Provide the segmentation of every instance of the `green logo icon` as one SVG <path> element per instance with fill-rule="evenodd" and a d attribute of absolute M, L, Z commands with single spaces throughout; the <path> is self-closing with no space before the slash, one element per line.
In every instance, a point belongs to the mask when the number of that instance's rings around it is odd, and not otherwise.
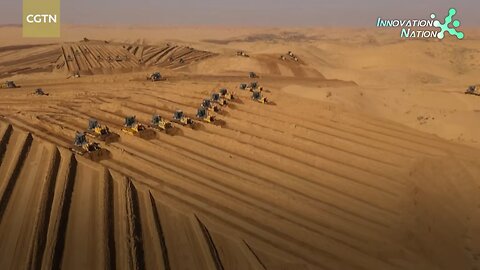
<path fill-rule="evenodd" d="M 437 36 L 439 39 L 443 39 L 445 35 L 444 33 L 447 32 L 451 35 L 456 36 L 458 40 L 459 39 L 463 39 L 465 37 L 464 36 L 463 32 L 459 32 L 455 29 L 460 26 L 460 22 L 459 20 L 455 20 L 452 22 L 453 17 L 457 12 L 455 8 L 451 8 L 447 17 L 446 16 L 443 24 L 439 22 L 441 21 L 435 20 L 433 25 L 440 28 L 441 29 Z M 433 19 L 437 16 L 435 14 L 431 14 L 431 18 Z M 449 27 L 450 22 L 451 23 L 453 27 Z"/>

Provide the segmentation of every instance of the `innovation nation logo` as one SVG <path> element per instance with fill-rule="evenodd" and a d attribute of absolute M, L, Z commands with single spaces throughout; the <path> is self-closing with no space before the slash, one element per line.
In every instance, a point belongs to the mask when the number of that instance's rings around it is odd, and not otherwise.
<path fill-rule="evenodd" d="M 453 20 L 453 17 L 457 14 L 457 10 L 455 8 L 451 8 L 445 18 L 443 23 L 436 19 L 437 15 L 433 12 L 430 16 L 430 19 L 384 19 L 378 17 L 376 27 L 388 27 L 393 28 L 402 27 L 400 34 L 400 37 L 405 38 L 433 38 L 444 39 L 446 32 L 460 40 L 464 38 L 464 33 L 456 30 L 461 24 L 459 20 Z M 439 30 L 433 28 L 439 28 Z"/>

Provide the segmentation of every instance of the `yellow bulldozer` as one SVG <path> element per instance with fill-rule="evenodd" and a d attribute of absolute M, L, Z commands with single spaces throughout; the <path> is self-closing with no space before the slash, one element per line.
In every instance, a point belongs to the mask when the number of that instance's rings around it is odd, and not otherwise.
<path fill-rule="evenodd" d="M 124 126 L 121 130 L 127 134 L 139 137 L 146 139 L 149 139 L 155 137 L 155 135 L 153 131 L 146 128 L 146 126 L 140 123 L 136 120 L 136 116 L 127 116 L 126 118 L 125 116 Z"/>
<path fill-rule="evenodd" d="M 18 88 L 20 87 L 16 85 L 14 81 L 6 81 L 6 82 L 0 85 L 0 88 Z"/>
<path fill-rule="evenodd" d="M 480 85 L 471 85 L 473 86 L 469 86 L 465 92 L 465 94 L 480 96 Z"/>
<path fill-rule="evenodd" d="M 269 103 L 268 102 L 267 98 L 262 96 L 261 92 L 257 91 L 253 91 L 252 96 L 252 100 L 265 104 Z"/>
<path fill-rule="evenodd" d="M 77 131 L 75 136 L 73 149 L 72 147 L 71 150 L 74 153 L 95 161 L 98 161 L 103 159 L 108 158 L 108 152 L 106 149 L 102 149 L 99 145 L 98 143 L 88 141 L 84 132 L 79 132 Z"/>
<path fill-rule="evenodd" d="M 174 113 L 173 118 L 173 122 L 175 122 L 185 126 L 192 126 L 193 128 L 194 122 L 191 118 L 190 118 L 185 115 L 182 110 L 176 110 Z"/>
<path fill-rule="evenodd" d="M 222 95 L 220 96 L 227 100 L 234 100 L 235 98 L 235 97 L 234 93 L 229 92 L 228 89 L 224 88 L 223 88 L 219 90 L 219 94 Z"/>
<path fill-rule="evenodd" d="M 155 129 L 163 131 L 166 133 L 168 133 L 173 127 L 172 123 L 158 115 L 156 115 L 156 114 L 152 116 L 151 123 L 151 127 L 155 128 Z"/>
<path fill-rule="evenodd" d="M 219 112 L 220 110 L 220 108 L 212 103 L 211 100 L 207 99 L 204 99 L 200 106 L 201 106 L 208 110 L 209 111 L 215 112 Z"/>
<path fill-rule="evenodd" d="M 88 128 L 86 134 L 87 136 L 98 139 L 99 140 L 108 143 L 114 142 L 118 137 L 118 135 L 114 133 L 112 133 L 106 125 L 100 125 L 96 119 L 90 119 L 88 124 Z"/>
<path fill-rule="evenodd" d="M 200 106 L 197 111 L 196 117 L 201 120 L 208 123 L 212 123 L 215 122 L 215 116 L 210 116 L 207 110 L 207 109 L 202 106 Z"/>
<path fill-rule="evenodd" d="M 228 102 L 218 93 L 213 93 L 211 99 L 211 101 L 218 104 L 222 106 L 224 106 L 228 105 Z"/>

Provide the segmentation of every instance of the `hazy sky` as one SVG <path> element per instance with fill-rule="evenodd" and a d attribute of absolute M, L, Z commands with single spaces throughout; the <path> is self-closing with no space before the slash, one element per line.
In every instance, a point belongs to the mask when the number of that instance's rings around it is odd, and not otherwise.
<path fill-rule="evenodd" d="M 62 12 L 61 17 L 62 23 L 73 24 L 120 24 L 153 25 L 157 24 L 170 25 L 220 25 L 305 26 L 325 25 L 368 26 L 374 26 L 377 17 L 388 18 L 426 18 L 432 12 L 446 16 L 449 7 L 455 7 L 458 11 L 457 19 L 461 20 L 463 26 L 480 26 L 480 0 L 464 0 L 458 1 L 436 0 L 330 0 L 227 0 L 84 0 L 62 0 Z M 22 8 L 22 0 L 0 0 L 0 24 L 21 24 Z"/>

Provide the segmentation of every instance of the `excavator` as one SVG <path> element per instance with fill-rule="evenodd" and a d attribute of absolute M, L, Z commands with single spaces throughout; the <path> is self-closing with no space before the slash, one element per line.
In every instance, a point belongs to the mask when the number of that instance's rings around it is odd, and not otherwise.
<path fill-rule="evenodd" d="M 242 83 L 239 85 L 239 89 L 243 90 L 247 90 L 246 89 L 248 85 L 246 83 Z"/>
<path fill-rule="evenodd" d="M 152 74 L 148 76 L 147 75 L 147 80 L 151 80 L 152 82 L 161 81 L 167 80 L 159 73 L 161 72 L 156 72 Z"/>
<path fill-rule="evenodd" d="M 174 113 L 173 117 L 173 121 L 180 124 L 185 126 L 186 125 L 193 126 L 194 124 L 193 120 L 185 115 L 182 110 L 176 110 Z"/>
<path fill-rule="evenodd" d="M 122 131 L 130 135 L 131 135 L 143 138 L 147 138 L 154 137 L 154 135 L 153 131 L 149 130 L 142 124 L 137 122 L 136 117 L 137 116 L 126 116 L 125 119 L 124 124 L 124 128 L 122 128 Z"/>
<path fill-rule="evenodd" d="M 222 97 L 221 96 L 219 93 L 213 93 L 211 99 L 211 101 L 218 104 L 222 106 L 224 106 L 228 104 L 226 100 Z"/>
<path fill-rule="evenodd" d="M 219 112 L 220 110 L 217 105 L 212 104 L 212 102 L 208 99 L 204 99 L 202 103 L 201 102 L 201 106 L 205 108 L 210 111 L 215 112 Z"/>
<path fill-rule="evenodd" d="M 228 100 L 234 100 L 235 98 L 234 94 L 229 92 L 226 88 L 223 88 L 219 90 L 219 94 L 224 98 Z"/>
<path fill-rule="evenodd" d="M 259 77 L 256 73 L 252 72 L 250 72 L 249 75 L 249 77 L 253 79 L 254 78 L 259 78 Z"/>
<path fill-rule="evenodd" d="M 85 157 L 95 161 L 101 160 L 103 158 L 107 156 L 108 152 L 105 150 L 100 148 L 99 144 L 94 142 L 89 142 L 86 137 L 84 132 L 81 132 L 77 131 L 75 136 L 74 143 L 74 147 L 70 149 L 74 153 Z"/>
<path fill-rule="evenodd" d="M 165 132 L 166 134 L 173 127 L 172 123 L 167 120 L 156 114 L 152 116 L 151 123 L 151 127 Z"/>
<path fill-rule="evenodd" d="M 262 96 L 261 92 L 257 91 L 253 91 L 252 96 L 252 100 L 265 104 L 269 102 L 268 101 L 267 98 Z"/>
<path fill-rule="evenodd" d="M 7 81 L 1 85 L 0 88 L 20 88 L 20 87 L 16 85 L 14 81 Z"/>
<path fill-rule="evenodd" d="M 196 117 L 201 120 L 208 123 L 212 123 L 215 122 L 215 117 L 209 115 L 207 109 L 205 107 L 201 106 L 200 106 L 197 111 Z"/>
<path fill-rule="evenodd" d="M 85 134 L 90 137 L 98 139 L 101 141 L 105 141 L 107 143 L 113 142 L 118 135 L 114 136 L 117 134 L 112 133 L 106 125 L 100 125 L 97 120 L 92 118 L 93 119 L 89 119 L 88 128 Z"/>

